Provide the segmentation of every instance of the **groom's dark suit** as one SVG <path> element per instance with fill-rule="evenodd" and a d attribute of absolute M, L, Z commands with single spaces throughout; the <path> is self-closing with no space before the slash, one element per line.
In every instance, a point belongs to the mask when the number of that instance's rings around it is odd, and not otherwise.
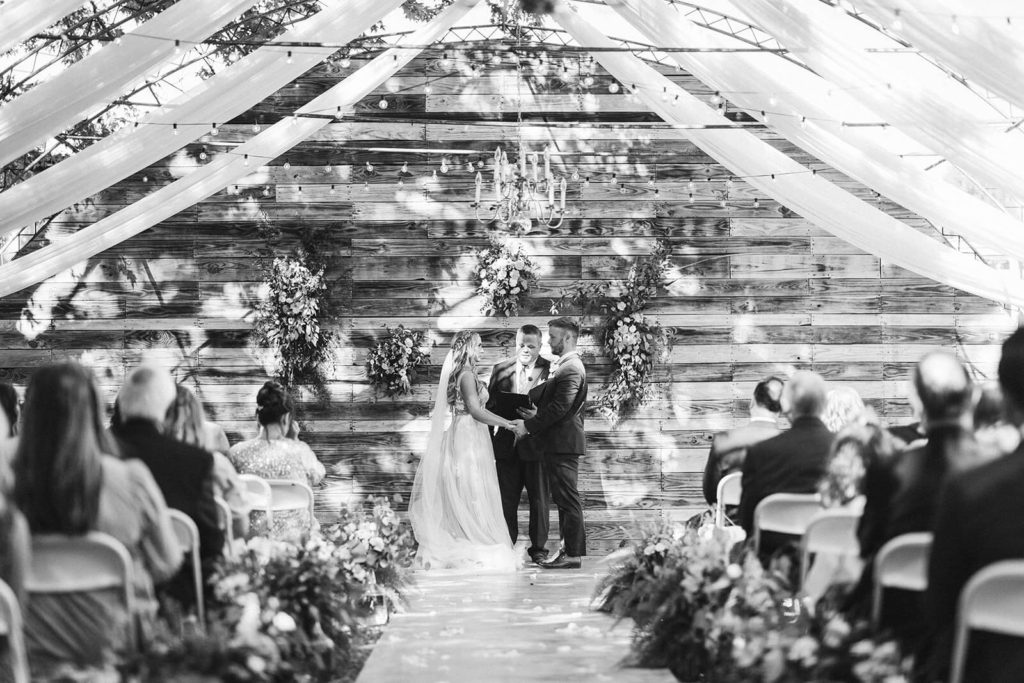
<path fill-rule="evenodd" d="M 527 440 L 534 442 L 534 446 L 543 452 L 552 498 L 559 510 L 560 531 L 566 555 L 577 558 L 586 554 L 586 548 L 582 504 L 578 489 L 578 458 L 585 453 L 585 439 L 583 409 L 588 393 L 585 368 L 578 356 L 574 354 L 562 360 L 548 381 L 532 389 L 529 396 L 538 409 L 537 414 L 532 418 L 525 420 L 525 427 L 530 435 Z"/>
<path fill-rule="evenodd" d="M 531 542 L 530 553 L 545 550 L 549 529 L 549 500 L 547 483 L 541 460 L 542 456 L 531 439 L 525 439 L 515 444 L 514 433 L 504 429 L 499 429 L 491 435 L 504 517 L 513 543 L 518 539 L 518 509 L 522 493 L 525 486 L 529 504 L 529 535 Z M 516 392 L 516 373 L 519 367 L 517 358 L 494 365 L 488 388 L 490 399 L 485 407 L 492 411 L 499 392 Z M 531 374 L 531 384 L 546 381 L 549 374 L 550 362 L 538 356 Z"/>

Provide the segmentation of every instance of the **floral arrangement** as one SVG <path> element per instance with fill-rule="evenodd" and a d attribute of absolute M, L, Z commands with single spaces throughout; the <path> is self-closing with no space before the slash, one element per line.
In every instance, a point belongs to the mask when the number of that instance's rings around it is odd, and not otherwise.
<path fill-rule="evenodd" d="M 536 282 L 533 262 L 525 253 L 521 245 L 513 245 L 507 241 L 492 239 L 489 247 L 479 252 L 477 269 L 478 281 L 477 294 L 484 296 L 484 303 L 481 310 L 484 315 L 498 315 L 512 316 L 518 314 L 521 299 Z"/>
<path fill-rule="evenodd" d="M 551 311 L 554 315 L 568 302 L 580 304 L 585 312 L 596 304 L 606 317 L 600 326 L 604 353 L 612 361 L 613 371 L 598 400 L 599 408 L 613 425 L 631 411 L 643 404 L 650 396 L 649 378 L 656 358 L 665 356 L 670 347 L 668 334 L 644 313 L 647 303 L 655 295 L 668 267 L 671 248 L 667 241 L 659 240 L 648 258 L 634 263 L 616 295 L 612 295 L 613 287 L 611 282 L 593 283 L 563 290 L 561 298 L 552 303 Z"/>
<path fill-rule="evenodd" d="M 320 367 L 330 359 L 334 334 L 321 328 L 320 317 L 326 292 L 323 267 L 313 272 L 301 257 L 287 256 L 274 259 L 267 274 L 268 296 L 256 306 L 253 330 L 254 341 L 273 350 L 283 383 L 287 385 L 316 373 Z"/>
<path fill-rule="evenodd" d="M 400 325 L 394 329 L 386 327 L 387 337 L 370 350 L 365 368 L 372 387 L 390 397 L 411 392 L 411 387 L 417 376 L 417 369 L 427 361 L 428 355 L 423 346 L 426 340 L 424 333 L 407 329 Z"/>
<path fill-rule="evenodd" d="M 668 527 L 645 533 L 636 545 L 619 551 L 619 561 L 599 585 L 595 606 L 623 619 L 632 618 L 635 625 L 630 664 L 648 667 L 668 667 L 679 680 L 702 680 L 725 683 L 756 680 L 773 682 L 832 681 L 875 683 L 900 683 L 909 668 L 893 642 L 877 643 L 870 638 L 866 624 L 851 625 L 822 601 L 817 612 L 808 610 L 784 577 L 764 569 L 755 554 L 732 545 L 728 535 L 710 527 L 695 529 Z"/>
<path fill-rule="evenodd" d="M 399 520 L 386 498 L 373 499 L 372 512 L 353 511 L 343 507 L 339 520 L 323 531 L 325 538 L 337 547 L 339 556 L 343 558 L 341 568 L 349 583 L 361 585 L 367 593 L 368 600 L 380 599 L 388 612 L 394 611 L 402 601 L 402 591 L 407 581 L 406 572 L 412 564 L 417 545 L 409 522 Z"/>

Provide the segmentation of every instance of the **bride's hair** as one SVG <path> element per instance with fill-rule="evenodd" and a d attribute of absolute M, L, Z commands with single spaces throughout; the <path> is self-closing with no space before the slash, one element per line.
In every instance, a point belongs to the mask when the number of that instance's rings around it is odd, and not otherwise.
<path fill-rule="evenodd" d="M 453 360 L 453 365 L 449 376 L 447 388 L 447 403 L 451 406 L 456 404 L 458 395 L 457 390 L 461 373 L 467 367 L 474 364 L 478 360 L 481 346 L 481 338 L 475 331 L 464 330 L 457 333 L 452 343 L 451 349 Z"/>

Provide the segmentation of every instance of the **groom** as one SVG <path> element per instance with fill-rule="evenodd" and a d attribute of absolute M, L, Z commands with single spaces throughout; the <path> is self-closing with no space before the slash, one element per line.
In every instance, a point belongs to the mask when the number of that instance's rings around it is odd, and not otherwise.
<path fill-rule="evenodd" d="M 519 409 L 524 420 L 515 421 L 515 433 L 519 439 L 529 439 L 542 453 L 552 497 L 559 511 L 559 523 L 563 547 L 552 560 L 540 563 L 541 567 L 551 569 L 575 569 L 581 567 L 581 558 L 586 552 L 582 504 L 577 485 L 579 456 L 586 454 L 583 410 L 587 395 L 586 371 L 576 350 L 579 328 L 571 319 L 563 317 L 548 322 L 550 351 L 559 358 L 552 366 L 549 380 L 531 390 L 530 397 L 536 409 Z"/>
<path fill-rule="evenodd" d="M 518 511 L 521 496 L 525 486 L 529 505 L 529 535 L 531 543 L 528 552 L 534 563 L 547 559 L 546 545 L 549 529 L 549 499 L 547 483 L 541 460 L 542 455 L 531 440 L 516 441 L 513 434 L 505 429 L 495 429 L 492 438 L 503 513 L 513 544 L 518 538 Z M 500 392 L 527 394 L 536 386 L 547 380 L 551 362 L 539 356 L 542 340 L 541 330 L 534 325 L 528 323 L 519 329 L 516 336 L 516 358 L 496 364 L 492 370 L 488 391 L 490 398 L 486 407 L 493 411 Z"/>

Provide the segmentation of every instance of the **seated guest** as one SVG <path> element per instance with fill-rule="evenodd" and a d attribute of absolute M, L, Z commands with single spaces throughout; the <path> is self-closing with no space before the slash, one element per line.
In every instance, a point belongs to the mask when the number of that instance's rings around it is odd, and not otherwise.
<path fill-rule="evenodd" d="M 726 475 L 740 470 L 749 447 L 779 433 L 778 418 L 781 411 L 781 397 L 784 381 L 777 377 L 771 376 L 757 383 L 749 407 L 750 421 L 745 425 L 714 435 L 711 448 L 704 472 L 703 485 L 704 496 L 709 504 L 714 505 L 717 501 L 717 488 L 720 480 Z"/>
<path fill-rule="evenodd" d="M 1008 457 L 999 458 L 948 478 L 938 498 L 933 528 L 934 538 L 929 565 L 929 584 L 924 598 L 925 616 L 930 627 L 929 654 L 916 660 L 925 681 L 945 680 L 952 648 L 952 637 L 960 592 L 971 576 L 989 564 L 1003 559 L 1024 559 L 1024 448 L 1020 446 Z M 1006 683 L 1024 681 L 1024 647 L 1019 639 L 975 631 L 971 637 L 964 680 L 973 683 Z M 998 376 L 1008 417 L 1019 431 L 1024 424 L 1024 330 L 1018 329 L 1003 344 Z"/>
<path fill-rule="evenodd" d="M 5 462 L 9 465 L 12 458 L 18 442 L 17 436 L 19 431 L 19 399 L 16 389 L 8 383 L 0 382 L 0 463 Z"/>
<path fill-rule="evenodd" d="M 240 538 L 248 533 L 250 505 L 246 501 L 245 491 L 235 469 L 227 455 L 230 449 L 224 430 L 218 425 L 206 421 L 201 402 L 188 387 L 178 384 L 176 399 L 166 418 L 166 433 L 179 441 L 202 448 L 213 455 L 215 493 L 225 501 L 231 509 L 234 534 Z"/>
<path fill-rule="evenodd" d="M 782 406 L 792 425 L 790 429 L 750 447 L 742 469 L 742 491 L 739 515 L 741 524 L 750 539 L 754 526 L 754 512 L 761 500 L 774 493 L 815 493 L 819 482 L 823 476 L 834 437 L 821 420 L 825 408 L 827 389 L 824 379 L 818 374 L 807 371 L 797 371 L 785 386 L 782 395 Z M 760 553 L 766 557 L 788 540 L 776 534 L 763 534 L 761 541 Z"/>
<path fill-rule="evenodd" d="M 111 428 L 124 458 L 140 460 L 147 465 L 170 507 L 182 511 L 194 521 L 199 531 L 201 559 L 205 578 L 212 570 L 214 561 L 220 556 L 225 537 L 218 523 L 218 512 L 214 496 L 213 456 L 202 448 L 181 442 L 164 433 L 166 415 L 176 399 L 176 386 L 167 370 L 150 367 L 140 367 L 129 374 L 117 397 L 121 421 Z M 167 593 L 189 608 L 195 599 L 190 566 L 186 565 L 166 587 Z"/>
<path fill-rule="evenodd" d="M 858 529 L 862 557 L 866 560 L 865 571 L 852 599 L 854 604 L 859 600 L 865 613 L 873 579 L 872 565 L 875 554 L 887 541 L 906 533 L 931 531 L 939 489 L 950 472 L 960 471 L 977 461 L 976 449 L 970 430 L 973 386 L 966 369 L 955 356 L 946 352 L 933 352 L 924 356 L 915 367 L 912 376 L 913 395 L 927 440 L 924 444 L 898 453 L 891 458 L 870 463 L 865 476 L 866 505 Z M 885 595 L 882 625 L 893 630 L 908 652 L 916 648 L 922 634 L 919 595 L 912 593 L 894 591 Z"/>
<path fill-rule="evenodd" d="M 990 383 L 983 387 L 975 404 L 973 415 L 974 436 L 981 460 L 990 460 L 1013 452 L 1021 442 L 1021 434 L 1008 420 L 1005 413 L 1004 399 L 998 383 Z"/>
<path fill-rule="evenodd" d="M 856 391 L 850 387 L 844 386 L 837 386 L 829 391 L 826 400 L 826 407 L 822 420 L 832 433 L 837 433 L 848 425 L 863 422 L 865 417 L 866 408 L 864 402 Z"/>
<path fill-rule="evenodd" d="M 146 466 L 138 461 L 121 461 L 110 454 L 116 452 L 103 427 L 99 398 L 91 372 L 74 362 L 42 367 L 32 377 L 27 390 L 22 433 L 15 459 L 14 498 L 25 516 L 32 534 L 81 535 L 94 530 L 111 535 L 126 547 L 134 561 L 134 582 L 140 613 L 153 614 L 154 606 L 153 582 L 165 581 L 178 570 L 182 557 L 162 494 Z M 122 646 L 133 615 L 123 614 L 118 590 L 105 590 L 87 593 L 31 594 L 25 617 L 26 642 L 34 678 L 50 680 L 49 672 L 67 663 L 80 667 L 104 668 L 111 663 L 114 651 Z"/>
<path fill-rule="evenodd" d="M 230 450 L 230 457 L 237 471 L 244 474 L 253 474 L 266 479 L 282 479 L 299 481 L 313 487 L 322 481 L 327 472 L 308 445 L 298 440 L 287 436 L 292 422 L 293 404 L 284 387 L 276 382 L 266 382 L 258 392 L 256 415 L 261 430 L 256 438 L 238 443 Z M 274 513 L 270 536 L 277 538 L 293 538 L 307 533 L 315 524 L 303 510 Z"/>
<path fill-rule="evenodd" d="M 13 475 L 6 462 L 0 461 L 0 580 L 8 584 L 22 605 L 25 605 L 24 581 L 29 565 L 30 554 L 29 539 L 29 530 L 25 518 L 14 504 L 12 497 Z M 0 680 L 4 680 L 1 674 Z"/>

